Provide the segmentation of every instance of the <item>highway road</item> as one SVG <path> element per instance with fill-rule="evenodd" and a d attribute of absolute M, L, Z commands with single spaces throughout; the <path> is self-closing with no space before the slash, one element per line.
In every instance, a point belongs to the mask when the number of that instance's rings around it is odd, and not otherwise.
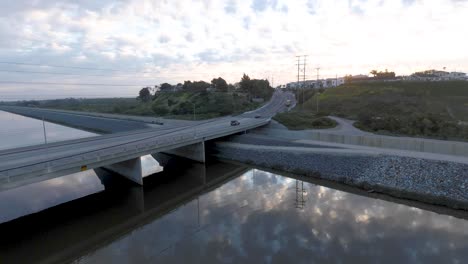
<path fill-rule="evenodd" d="M 0 151 L 0 190 L 12 188 L 27 184 L 65 175 L 71 173 L 77 172 L 83 169 L 90 169 L 104 166 L 153 153 L 160 152 L 209 140 L 241 132 L 267 124 L 275 113 L 286 110 L 286 101 L 294 98 L 293 94 L 277 91 L 268 104 L 259 109 L 234 117 L 228 117 L 205 121 L 194 124 L 164 130 L 158 129 L 146 129 L 69 141 L 59 142 L 45 145 Z M 229 125 L 231 120 L 238 120 L 241 125 L 235 126 Z"/>

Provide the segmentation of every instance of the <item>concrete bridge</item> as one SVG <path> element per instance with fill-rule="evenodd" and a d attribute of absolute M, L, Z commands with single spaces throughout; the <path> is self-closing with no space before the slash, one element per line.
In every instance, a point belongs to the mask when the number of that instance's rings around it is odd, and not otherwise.
<path fill-rule="evenodd" d="M 291 99 L 292 94 L 276 92 L 269 103 L 257 110 L 234 117 L 221 118 L 163 130 L 159 129 L 146 129 L 54 143 L 8 150 L 0 151 L 0 190 L 15 188 L 20 186 L 86 170 L 103 167 L 118 173 L 139 184 L 143 184 L 143 178 L 154 172 L 144 169 L 158 164 L 149 154 L 163 152 L 180 156 L 200 162 L 205 162 L 205 152 L 204 145 L 206 141 L 238 133 L 242 133 L 269 123 L 271 117 L 277 112 L 285 109 L 286 100 Z M 235 126 L 231 126 L 231 120 L 237 120 L 240 124 Z M 142 163 L 147 163 L 145 167 Z"/>

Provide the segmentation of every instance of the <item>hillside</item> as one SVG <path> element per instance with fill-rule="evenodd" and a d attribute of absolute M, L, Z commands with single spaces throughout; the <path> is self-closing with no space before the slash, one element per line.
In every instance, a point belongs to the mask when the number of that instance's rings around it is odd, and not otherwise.
<path fill-rule="evenodd" d="M 327 89 L 319 96 L 319 106 L 320 112 L 358 120 L 357 126 L 365 130 L 386 134 L 391 134 L 458 139 L 468 139 L 468 128 L 464 125 L 468 120 L 468 82 L 458 81 L 448 82 L 381 82 L 353 83 Z M 305 102 L 304 111 L 316 112 L 317 102 L 316 94 Z"/>
<path fill-rule="evenodd" d="M 260 104 L 249 101 L 247 97 L 236 93 L 198 92 L 200 93 L 180 92 L 174 93 L 159 93 L 151 103 L 151 109 L 154 114 L 164 116 L 191 119 L 193 115 L 194 108 L 197 119 L 202 118 L 209 118 L 239 113 L 255 109 L 260 106 Z"/>

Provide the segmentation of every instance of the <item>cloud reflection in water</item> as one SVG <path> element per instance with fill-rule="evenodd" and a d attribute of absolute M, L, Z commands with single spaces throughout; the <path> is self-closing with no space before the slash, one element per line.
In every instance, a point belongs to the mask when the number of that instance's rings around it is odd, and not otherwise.
<path fill-rule="evenodd" d="M 296 181 L 282 176 L 256 170 L 252 170 L 242 176 L 180 207 L 176 210 L 142 227 L 83 258 L 92 263 L 151 263 L 155 261 L 166 263 L 216 263 L 220 262 L 233 263 L 312 263 L 336 262 L 357 263 L 396 263 L 407 262 L 430 263 L 459 263 L 468 258 L 468 221 L 385 201 L 360 196 L 304 182 L 305 203 L 303 209 L 298 209 L 296 205 Z"/>

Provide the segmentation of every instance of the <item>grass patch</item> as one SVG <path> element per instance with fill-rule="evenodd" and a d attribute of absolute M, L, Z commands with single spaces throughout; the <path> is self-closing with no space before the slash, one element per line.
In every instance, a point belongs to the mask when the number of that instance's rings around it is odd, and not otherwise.
<path fill-rule="evenodd" d="M 399 135 L 431 138 L 464 140 L 468 139 L 468 127 L 463 125 L 468 119 L 468 81 L 418 82 L 401 82 L 372 82 L 352 83 L 333 88 L 325 89 L 318 99 L 320 111 L 330 114 L 357 120 L 356 126 L 361 129 L 379 134 L 392 135 Z M 303 112 L 315 112 L 317 107 L 317 95 L 315 94 L 305 102 L 303 108 Z"/>
<path fill-rule="evenodd" d="M 303 112 L 291 111 L 293 112 L 281 113 L 277 114 L 273 119 L 277 121 L 287 127 L 288 129 L 293 130 L 315 129 L 319 129 L 330 128 L 334 127 L 338 124 L 335 121 L 327 117 L 319 116 L 315 116 L 317 115 L 311 113 Z"/>

